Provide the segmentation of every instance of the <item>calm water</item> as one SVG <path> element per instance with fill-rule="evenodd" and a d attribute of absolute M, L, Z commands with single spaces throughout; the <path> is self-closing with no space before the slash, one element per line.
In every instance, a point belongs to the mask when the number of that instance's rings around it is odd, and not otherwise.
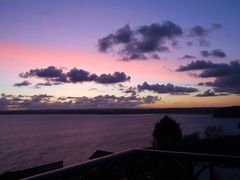
<path fill-rule="evenodd" d="M 90 155 L 98 149 L 117 152 L 131 148 L 138 148 L 150 146 L 152 132 L 155 124 L 163 115 L 149 114 L 151 115 L 5 115 L 0 115 L 0 174 L 5 171 L 23 169 L 57 161 L 63 160 L 65 166 L 87 160 Z M 224 129 L 226 133 L 239 133 L 237 127 L 238 119 L 227 119 L 213 118 L 207 115 L 172 115 L 170 116 L 180 123 L 184 134 L 189 134 L 196 131 L 202 132 L 205 127 L 211 125 L 221 125 Z"/>

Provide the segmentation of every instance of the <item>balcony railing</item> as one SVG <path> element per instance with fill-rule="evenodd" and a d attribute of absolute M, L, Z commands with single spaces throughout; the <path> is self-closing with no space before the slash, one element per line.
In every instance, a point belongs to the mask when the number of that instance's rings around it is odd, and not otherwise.
<path fill-rule="evenodd" d="M 204 154 L 194 153 L 178 152 L 154 150 L 138 149 L 130 150 L 110 155 L 67 167 L 27 178 L 32 180 L 41 179 L 56 179 L 63 180 L 67 179 L 78 180 L 136 180 L 190 180 L 205 179 L 213 180 L 232 179 L 230 180 L 240 179 L 240 157 L 236 156 L 229 156 Z"/>

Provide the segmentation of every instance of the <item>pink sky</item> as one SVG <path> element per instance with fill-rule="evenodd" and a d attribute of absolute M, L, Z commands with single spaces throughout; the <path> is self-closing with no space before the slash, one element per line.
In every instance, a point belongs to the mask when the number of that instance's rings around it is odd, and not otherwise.
<path fill-rule="evenodd" d="M 240 85 L 238 81 L 240 73 L 230 70 L 234 74 L 222 76 L 201 77 L 198 75 L 210 67 L 202 67 L 181 72 L 175 71 L 181 66 L 193 65 L 197 62 L 210 65 L 212 67 L 225 67 L 235 69 L 230 63 L 234 61 L 238 69 L 239 59 L 240 26 L 235 20 L 239 11 L 239 3 L 221 3 L 203 1 L 195 3 L 188 1 L 179 3 L 154 1 L 150 3 L 143 1 L 104 1 L 100 3 L 96 1 L 73 1 L 69 3 L 59 0 L 58 3 L 44 1 L 12 2 L 0 2 L 0 51 L 0 93 L 19 95 L 49 94 L 55 96 L 74 96 L 79 97 L 83 96 L 92 97 L 100 95 L 109 95 L 129 97 L 130 95 L 123 91 L 131 87 L 136 91 L 136 98 L 154 96 L 159 98 L 155 103 L 141 104 L 141 107 L 165 107 L 220 106 L 240 105 Z M 70 80 L 59 85 L 42 86 L 36 89 L 36 83 L 46 83 L 49 79 L 45 77 L 31 76 L 26 79 L 19 77 L 19 73 L 25 73 L 31 70 L 47 69 L 50 65 L 58 70 L 62 69 L 65 75 L 74 68 L 81 69 L 100 76 L 106 74 L 113 78 L 114 72 L 122 72 L 127 76 L 131 77 L 130 81 L 125 79 L 117 82 L 106 84 L 95 81 L 74 82 Z M 220 83 L 220 84 L 199 86 L 200 82 Z M 186 95 L 179 95 L 184 88 L 184 94 L 189 87 L 191 92 L 187 92 Z M 143 82 L 147 82 L 141 91 L 138 85 L 143 86 Z M 128 58 L 137 54 L 138 58 L 134 59 Z M 160 59 L 152 59 L 154 55 L 158 55 Z M 193 58 L 180 59 L 186 55 Z M 207 56 L 203 56 L 202 51 L 208 52 Z M 120 60 L 126 56 L 128 61 Z M 146 60 L 138 60 L 145 57 L 149 58 Z M 178 88 L 178 93 L 171 93 Z M 217 54 L 213 55 L 216 50 L 220 50 Z M 215 87 L 224 88 L 218 91 Z M 26 85 L 20 85 L 25 80 Z M 172 86 L 174 90 L 169 91 Z M 216 11 L 212 11 L 213 6 Z M 165 88 L 164 92 L 160 91 Z"/>

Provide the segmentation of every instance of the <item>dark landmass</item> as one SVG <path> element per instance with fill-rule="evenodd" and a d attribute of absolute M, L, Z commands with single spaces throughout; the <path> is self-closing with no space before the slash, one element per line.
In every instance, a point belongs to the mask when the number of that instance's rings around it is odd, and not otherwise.
<path fill-rule="evenodd" d="M 48 109 L 44 110 L 20 110 L 4 111 L 0 111 L 0 115 L 5 115 L 10 114 L 8 115 L 15 114 L 157 114 L 161 114 L 165 113 L 170 114 L 212 114 L 219 108 L 212 107 L 204 108 L 206 107 L 202 108 L 169 108 L 149 109 L 142 109 L 138 108 L 132 109 L 123 109 L 125 108 L 119 109 L 70 109 L 56 109 L 52 110 Z"/>
<path fill-rule="evenodd" d="M 240 118 L 240 106 L 235 106 L 231 107 L 227 107 L 216 109 L 217 110 L 213 113 L 213 117 L 217 117 L 230 118 L 228 117 L 236 118 Z"/>
<path fill-rule="evenodd" d="M 212 139 L 206 139 L 208 138 L 200 139 L 196 139 L 190 135 L 189 137 L 184 137 L 177 145 L 167 148 L 160 148 L 160 150 L 176 151 L 185 152 L 201 153 L 210 154 L 230 155 L 240 156 L 240 135 L 227 135 L 220 137 Z"/>
<path fill-rule="evenodd" d="M 160 108 L 152 109 L 154 108 L 145 109 L 141 108 L 129 109 L 125 108 L 103 109 L 104 108 L 98 109 L 93 108 L 85 109 L 55 109 L 33 110 L 20 110 L 4 111 L 0 111 L 0 115 L 4 115 L 25 114 L 212 114 L 214 118 L 215 117 L 240 117 L 240 106 L 234 106 L 230 107 L 213 107 L 181 108 Z"/>

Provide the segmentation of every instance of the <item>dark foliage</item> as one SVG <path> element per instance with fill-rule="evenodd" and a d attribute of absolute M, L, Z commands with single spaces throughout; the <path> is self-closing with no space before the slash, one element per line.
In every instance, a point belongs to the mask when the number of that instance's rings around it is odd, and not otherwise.
<path fill-rule="evenodd" d="M 213 125 L 212 126 L 208 126 L 204 131 L 203 134 L 206 139 L 216 139 L 222 136 L 223 136 L 224 132 L 221 126 L 217 126 Z"/>
<path fill-rule="evenodd" d="M 161 121 L 157 122 L 155 125 L 155 127 L 153 133 L 153 140 L 152 144 L 155 149 L 162 149 L 174 147 L 182 138 L 182 132 L 180 127 L 178 123 L 169 117 L 168 116 L 164 116 Z"/>
<path fill-rule="evenodd" d="M 213 117 L 218 117 L 227 118 L 231 117 L 232 118 L 239 118 L 240 116 L 240 106 L 234 106 L 230 107 L 226 107 L 217 109 L 213 114 Z"/>

